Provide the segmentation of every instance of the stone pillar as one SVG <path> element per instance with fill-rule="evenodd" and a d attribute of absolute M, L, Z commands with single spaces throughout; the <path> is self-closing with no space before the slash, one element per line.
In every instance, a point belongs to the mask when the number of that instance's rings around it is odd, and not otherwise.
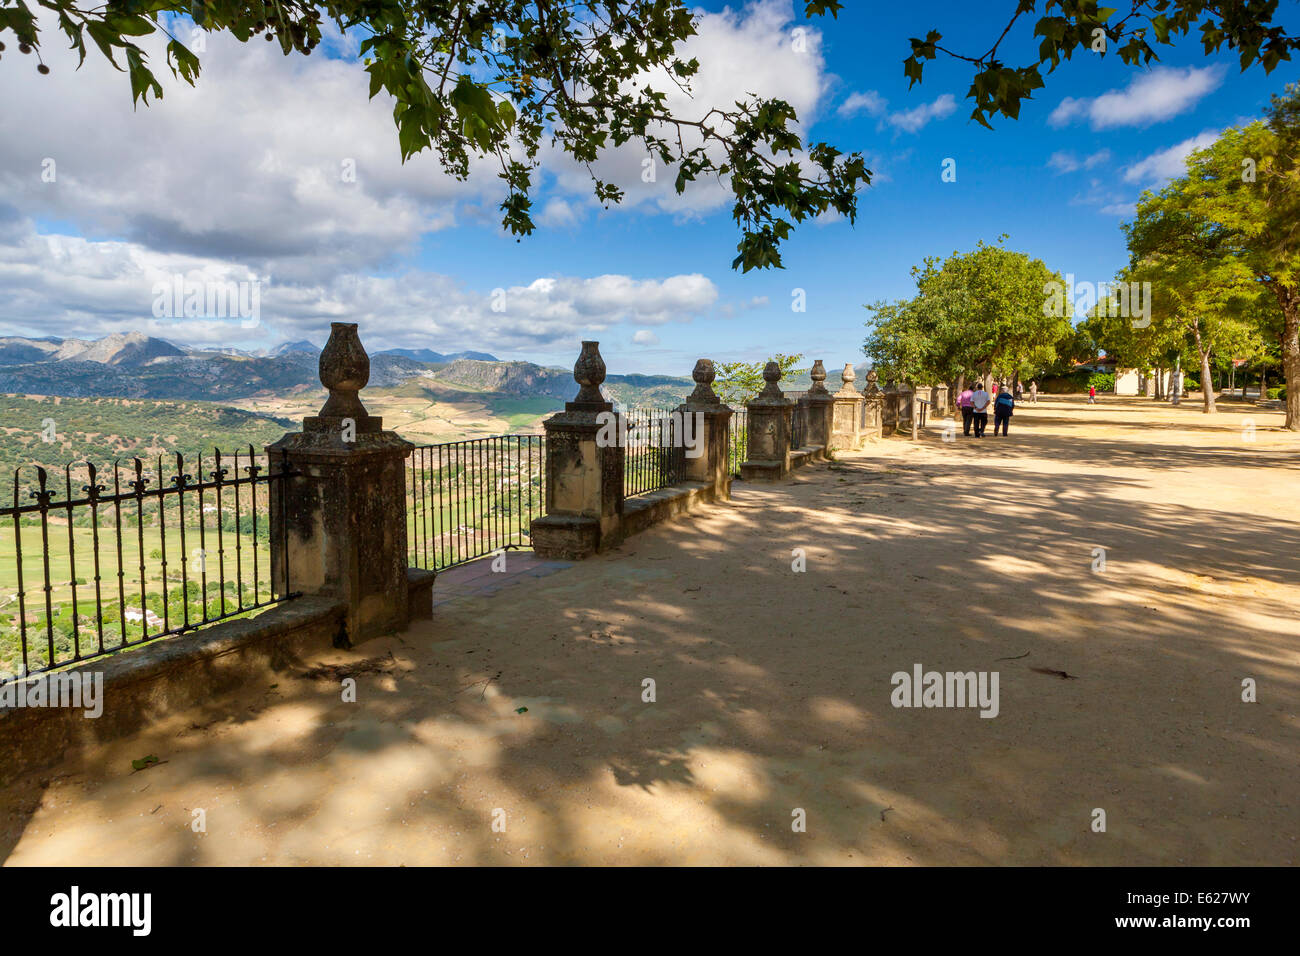
<path fill-rule="evenodd" d="M 612 404 L 604 400 L 599 387 L 605 379 L 606 368 L 596 342 L 584 341 L 573 375 L 580 388 L 573 402 L 543 423 L 546 439 L 546 514 L 530 523 L 533 549 L 542 558 L 582 559 L 621 542 L 624 492 L 624 455 L 621 420 L 614 415 Z"/>
<path fill-rule="evenodd" d="M 883 437 L 883 407 L 884 401 L 882 393 L 877 383 L 878 377 L 875 369 L 870 369 L 867 374 L 867 386 L 863 401 L 860 437 L 878 439 Z"/>
<path fill-rule="evenodd" d="M 830 447 L 835 399 L 825 387 L 826 372 L 822 360 L 816 360 L 810 372 L 812 384 L 809 390 L 799 400 L 800 411 L 805 417 L 804 446 L 820 447 L 821 451 L 817 457 L 825 457 Z"/>
<path fill-rule="evenodd" d="M 791 469 L 790 445 L 792 420 L 795 405 L 785 398 L 778 385 L 781 375 L 780 367 L 775 361 L 766 363 L 763 373 L 766 386 L 759 395 L 747 402 L 747 445 L 748 460 L 741 463 L 741 478 L 747 481 L 775 481 L 788 475 Z"/>
<path fill-rule="evenodd" d="M 897 423 L 896 430 L 900 432 L 912 432 L 915 418 L 915 402 L 917 390 L 914 386 L 908 383 L 903 383 L 898 387 L 897 398 Z"/>
<path fill-rule="evenodd" d="M 319 358 L 319 375 L 330 396 L 317 416 L 304 417 L 302 431 L 287 434 L 266 449 L 273 475 L 287 469 L 293 474 L 270 496 L 272 577 L 278 588 L 286 585 L 294 592 L 338 597 L 347 604 L 346 633 L 335 637 L 338 646 L 406 628 L 411 618 L 413 592 L 431 602 L 432 571 L 407 578 L 406 461 L 414 446 L 391 431 L 384 431 L 379 417 L 369 415 L 357 394 L 368 383 L 370 363 L 353 323 L 331 323 L 331 335 Z M 278 528 L 285 528 L 286 540 L 275 540 Z"/>
<path fill-rule="evenodd" d="M 853 386 L 856 375 L 851 362 L 846 364 L 841 374 L 842 386 L 833 396 L 834 405 L 830 451 L 855 450 L 861 446 L 861 424 L 863 397 Z"/>
<path fill-rule="evenodd" d="M 897 430 L 899 421 L 899 398 L 897 385 L 888 381 L 881 392 L 882 401 L 882 435 L 891 435 Z"/>
<path fill-rule="evenodd" d="M 684 429 L 694 436 L 701 453 L 693 458 L 689 447 L 684 459 L 686 479 L 711 484 L 718 499 L 729 500 L 732 478 L 729 465 L 729 425 L 733 412 L 729 406 L 721 402 L 711 386 L 717 376 L 712 360 L 700 358 L 691 374 L 696 384 L 693 392 L 677 410 L 682 416 Z"/>
<path fill-rule="evenodd" d="M 930 391 L 930 395 L 931 405 L 930 414 L 936 417 L 947 417 L 948 413 L 949 399 L 949 389 L 947 384 L 940 384 L 932 387 Z"/>

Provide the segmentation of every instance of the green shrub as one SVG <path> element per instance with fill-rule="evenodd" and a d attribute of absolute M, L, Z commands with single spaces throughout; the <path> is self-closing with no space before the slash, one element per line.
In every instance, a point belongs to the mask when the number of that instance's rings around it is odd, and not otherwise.
<path fill-rule="evenodd" d="M 1285 400 L 1286 394 L 1286 386 L 1276 386 L 1267 389 L 1267 397 L 1270 399 L 1280 399 Z"/>
<path fill-rule="evenodd" d="M 1087 385 L 1095 387 L 1098 392 L 1113 392 L 1115 388 L 1114 373 L 1106 373 L 1094 372 L 1089 376 Z"/>

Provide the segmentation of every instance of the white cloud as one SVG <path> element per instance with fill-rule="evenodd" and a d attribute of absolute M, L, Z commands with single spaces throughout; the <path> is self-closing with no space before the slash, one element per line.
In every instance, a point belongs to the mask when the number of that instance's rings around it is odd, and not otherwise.
<path fill-rule="evenodd" d="M 286 339 L 324 340 L 330 321 L 359 321 L 369 348 L 403 347 L 474 348 L 511 352 L 571 341 L 619 325 L 651 326 L 687 321 L 712 312 L 718 301 L 718 288 L 706 277 L 693 273 L 648 280 L 621 275 L 547 277 L 505 289 L 504 299 L 466 288 L 452 277 L 420 271 L 383 276 L 339 273 L 320 281 L 295 281 L 259 274 L 238 263 L 207 257 L 154 251 L 136 243 L 37 234 L 30 224 L 0 217 L 0 314 L 7 317 L 0 334 L 35 334 L 93 338 L 116 331 L 137 330 L 179 342 L 208 345 L 265 346 Z M 152 312 L 155 283 L 170 282 L 177 274 L 190 286 L 208 282 L 259 281 L 261 325 L 244 330 L 238 318 L 155 319 Z M 504 312 L 492 307 L 504 301 Z"/>
<path fill-rule="evenodd" d="M 1152 185 L 1186 174 L 1185 159 L 1193 152 L 1207 147 L 1217 140 L 1220 134 L 1211 130 L 1199 134 L 1153 154 L 1125 169 L 1122 177 L 1126 182 Z"/>
<path fill-rule="evenodd" d="M 1108 149 L 1104 149 L 1089 155 L 1080 160 L 1074 153 L 1066 151 L 1059 151 L 1052 154 L 1047 163 L 1048 168 L 1054 169 L 1058 173 L 1067 173 L 1076 171 L 1080 169 L 1091 169 L 1110 160 L 1111 154 Z"/>
<path fill-rule="evenodd" d="M 1096 130 L 1127 126 L 1145 126 L 1170 119 L 1192 108 L 1204 97 L 1216 89 L 1223 81 L 1225 70 L 1221 65 L 1215 64 L 1204 68 L 1177 68 L 1159 67 L 1135 77 L 1124 90 L 1111 90 L 1095 98 L 1065 98 L 1049 116 L 1049 123 L 1057 128 L 1078 120 L 1085 120 Z"/>
<path fill-rule="evenodd" d="M 850 118 L 860 113 L 864 112 L 871 116 L 880 116 L 887 108 L 887 100 L 874 90 L 870 90 L 863 92 L 854 92 L 849 95 L 837 110 L 838 115 L 844 118 Z"/>
<path fill-rule="evenodd" d="M 133 112 L 128 81 L 93 49 L 78 72 L 74 55 L 51 43 L 44 52 L 53 72 L 38 76 L 25 57 L 7 56 L 0 63 L 0 84 L 7 89 L 3 125 L 24 135 L 0 137 L 0 193 L 24 215 L 76 224 L 83 233 L 116 236 L 160 251 L 239 260 L 254 268 L 304 280 L 329 275 L 342 266 L 378 265 L 410 249 L 422 234 L 452 226 L 465 204 L 496 205 L 502 187 L 488 162 L 474 164 L 479 175 L 464 184 L 444 174 L 431 154 L 400 163 L 390 105 L 381 96 L 370 102 L 359 64 L 315 56 L 284 57 L 272 43 L 240 43 L 223 34 L 208 35 L 202 75 L 194 89 L 172 78 L 162 66 L 166 97 Z M 54 160 L 55 182 L 42 181 L 44 160 Z M 152 63 L 163 64 L 161 50 L 151 48 Z"/>
<path fill-rule="evenodd" d="M 651 346 L 660 344 L 660 338 L 653 332 L 647 329 L 637 330 L 633 336 L 632 340 L 634 344 Z"/>
<path fill-rule="evenodd" d="M 1121 202 L 1103 206 L 1100 210 L 1101 214 L 1123 217 L 1131 217 L 1135 212 L 1136 207 L 1134 202 Z"/>
<path fill-rule="evenodd" d="M 538 225 L 549 228 L 575 226 L 580 221 L 580 211 L 574 204 L 559 198 L 552 198 L 546 202 L 536 220 Z"/>
<path fill-rule="evenodd" d="M 383 94 L 370 101 L 361 63 L 318 55 L 284 57 L 273 43 L 239 43 L 225 34 L 207 35 L 202 75 L 194 89 L 168 75 L 157 39 L 141 40 L 164 82 L 165 98 L 133 111 L 128 80 L 93 49 L 79 71 L 73 54 L 52 43 L 44 52 L 52 74 L 38 76 L 27 57 L 5 55 L 0 62 L 4 129 L 24 131 L 22 136 L 0 136 L 0 193 L 22 216 L 73 224 L 82 234 L 117 237 L 160 251 L 240 261 L 250 268 L 297 282 L 325 281 L 341 269 L 393 269 L 428 233 L 473 221 L 495 229 L 503 190 L 495 160 L 473 160 L 467 183 L 444 175 L 435 157 L 427 152 L 401 164 L 389 100 Z M 673 113 L 690 119 L 753 94 L 792 102 L 805 124 L 812 120 L 828 89 L 820 31 L 806 26 L 800 50 L 791 42 L 792 0 L 760 0 L 739 12 L 727 9 L 701 17 L 698 32 L 678 53 L 702 63 L 690 97 L 661 74 L 650 79 Z M 677 215 L 699 215 L 731 203 L 728 184 L 704 179 L 677 196 L 671 171 L 659 170 L 656 183 L 642 183 L 641 148 L 629 143 L 596 163 L 597 174 L 627 190 L 627 206 Z M 543 227 L 572 227 L 594 203 L 588 170 L 555 151 L 544 151 L 538 220 Z M 56 182 L 42 182 L 42 161 L 56 161 Z M 46 36 L 58 35 L 57 23 L 42 12 Z"/>
<path fill-rule="evenodd" d="M 912 133 L 917 133 L 932 120 L 945 118 L 953 113 L 956 109 L 955 97 L 951 94 L 943 94 L 931 103 L 918 106 L 910 110 L 890 114 L 884 118 L 884 122 L 897 130 Z"/>

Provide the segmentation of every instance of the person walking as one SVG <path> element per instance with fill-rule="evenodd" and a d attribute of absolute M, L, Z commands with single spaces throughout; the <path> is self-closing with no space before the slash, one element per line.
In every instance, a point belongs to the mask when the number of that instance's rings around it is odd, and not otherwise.
<path fill-rule="evenodd" d="M 997 437 L 1000 429 L 1003 436 L 1007 436 L 1007 429 L 1015 407 L 1015 400 L 1009 391 L 1003 387 L 997 397 L 994 410 L 995 437 Z"/>
<path fill-rule="evenodd" d="M 1095 385 L 1090 385 L 1089 390 L 1089 395 L 1088 404 L 1096 404 L 1096 390 Z"/>
<path fill-rule="evenodd" d="M 990 395 L 981 384 L 972 395 L 972 415 L 975 433 L 975 437 L 980 438 L 984 437 L 988 419 L 988 409 L 991 399 Z"/>
<path fill-rule="evenodd" d="M 963 435 L 969 438 L 971 431 L 973 410 L 972 403 L 973 390 L 967 385 L 959 394 L 957 403 L 960 410 L 963 422 Z"/>
<path fill-rule="evenodd" d="M 1036 404 L 1037 402 L 1038 387 L 1035 379 L 1030 381 L 1030 400 L 1032 404 Z"/>
<path fill-rule="evenodd" d="M 1021 401 L 1023 397 L 1023 383 L 1017 379 L 1015 383 L 1014 392 L 1014 397 L 1017 402 Z"/>

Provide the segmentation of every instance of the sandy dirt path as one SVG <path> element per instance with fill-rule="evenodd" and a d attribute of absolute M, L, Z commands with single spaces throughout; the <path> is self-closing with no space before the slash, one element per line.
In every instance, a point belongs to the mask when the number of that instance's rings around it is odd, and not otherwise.
<path fill-rule="evenodd" d="M 1096 407 L 1056 400 L 1020 410 L 1009 438 L 944 441 L 937 426 L 919 443 L 889 440 L 771 487 L 736 484 L 735 501 L 632 537 L 618 550 L 568 568 L 505 576 L 488 593 L 447 574 L 434 620 L 347 652 L 323 651 L 306 664 L 371 662 L 357 675 L 359 702 L 342 703 L 337 680 L 251 674 L 248 688 L 5 790 L 0 843 L 7 864 L 1285 864 L 1300 858 L 1300 440 L 1276 431 L 1280 414 L 1227 404 L 1218 416 L 1115 399 Z M 997 671 L 1000 713 L 987 720 L 972 708 L 894 708 L 891 675 L 918 665 L 937 671 Z M 167 762 L 133 775 L 129 761 L 149 753 Z M 1257 681 L 1258 703 L 1242 702 L 1242 679 Z M 207 832 L 192 832 L 193 810 L 204 810 Z M 1106 811 L 1106 832 L 1092 832 L 1095 809 Z M 654 679 L 656 702 L 642 702 L 644 679 Z M 792 571 L 794 549 L 806 552 L 806 572 Z M 791 829 L 802 810 L 807 832 Z"/>

